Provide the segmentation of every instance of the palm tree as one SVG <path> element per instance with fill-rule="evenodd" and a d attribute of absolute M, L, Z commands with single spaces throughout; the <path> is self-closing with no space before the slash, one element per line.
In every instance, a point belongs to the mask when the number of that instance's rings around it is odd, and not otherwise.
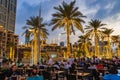
<path fill-rule="evenodd" d="M 82 16 L 84 15 L 79 11 L 78 12 L 78 7 L 74 7 L 75 5 L 75 1 L 70 2 L 70 4 L 67 4 L 67 3 L 63 1 L 62 5 L 57 6 L 59 7 L 54 7 L 54 8 L 56 11 L 56 13 L 52 14 L 53 18 L 51 21 L 50 25 L 53 25 L 52 30 L 52 31 L 56 29 L 57 28 L 64 28 L 65 31 L 66 29 L 67 37 L 67 53 L 66 57 L 67 59 L 70 54 L 70 35 L 73 31 L 73 34 L 75 34 L 74 27 L 75 27 L 79 30 L 83 32 L 83 29 L 81 23 L 81 22 L 85 23 L 84 22 L 81 18 L 86 16 Z"/>
<path fill-rule="evenodd" d="M 112 34 L 114 30 L 113 29 L 103 28 L 104 29 L 103 33 L 107 36 L 108 40 L 107 49 L 106 48 L 107 52 L 107 56 L 108 58 L 112 58 L 111 48 L 110 43 L 110 38 L 111 32 Z"/>
<path fill-rule="evenodd" d="M 90 43 L 91 38 L 90 40 L 86 35 L 81 35 L 80 37 L 79 35 L 79 40 L 78 40 L 80 51 L 81 51 L 86 54 L 83 55 L 86 56 L 90 56 L 89 53 L 88 48 L 90 44 L 91 46 L 91 41 Z"/>
<path fill-rule="evenodd" d="M 106 25 L 104 24 L 99 20 L 95 19 L 96 20 L 91 20 L 88 25 L 89 26 L 86 26 L 85 30 L 86 28 L 87 32 L 86 35 L 92 37 L 94 37 L 95 45 L 95 56 L 99 56 L 99 52 L 98 43 L 99 38 L 103 36 L 103 34 L 101 30 L 102 26 Z"/>
<path fill-rule="evenodd" d="M 48 34 L 49 36 L 48 30 L 44 27 L 48 24 L 44 23 L 43 22 L 43 18 L 38 19 L 40 18 L 38 16 L 34 17 L 36 16 L 31 16 L 33 17 L 29 17 L 31 18 L 26 21 L 27 26 L 24 26 L 23 29 L 29 29 L 31 33 L 31 35 L 34 35 L 34 43 L 33 41 L 34 45 L 34 64 L 38 64 L 37 63 L 39 59 L 37 58 L 41 56 L 39 56 L 39 50 L 38 52 L 39 48 L 38 50 L 39 46 L 38 48 L 39 44 L 38 46 L 39 41 L 38 43 L 38 38 L 39 36 L 38 35 L 40 34 L 41 39 L 46 38 L 47 38 Z M 41 23 L 39 27 L 39 21 Z M 39 31 L 38 32 L 38 30 L 39 30 Z M 40 32 L 40 33 L 39 34 L 39 32 Z"/>

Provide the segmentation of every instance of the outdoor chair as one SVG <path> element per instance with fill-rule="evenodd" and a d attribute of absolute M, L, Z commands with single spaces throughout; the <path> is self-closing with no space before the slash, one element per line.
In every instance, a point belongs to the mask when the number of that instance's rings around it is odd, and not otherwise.
<path fill-rule="evenodd" d="M 77 80 L 76 77 L 76 75 L 68 74 L 67 76 L 67 80 Z"/>
<path fill-rule="evenodd" d="M 48 71 L 43 71 L 42 73 L 44 80 L 52 80 L 56 79 L 56 76 L 52 74 Z"/>
<path fill-rule="evenodd" d="M 64 80 L 65 76 L 65 73 L 60 73 L 58 76 L 58 77 L 60 80 Z"/>

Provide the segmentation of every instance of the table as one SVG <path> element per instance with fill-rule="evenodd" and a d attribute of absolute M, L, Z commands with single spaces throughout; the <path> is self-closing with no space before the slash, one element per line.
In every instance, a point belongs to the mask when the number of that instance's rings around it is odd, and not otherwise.
<path fill-rule="evenodd" d="M 65 72 L 63 71 L 54 71 L 55 74 L 59 74 Z"/>
<path fill-rule="evenodd" d="M 84 69 L 82 68 L 84 67 L 78 67 L 75 69 L 80 70 Z"/>
<path fill-rule="evenodd" d="M 21 76 L 21 80 L 26 80 L 26 77 L 25 76 Z"/>
<path fill-rule="evenodd" d="M 75 74 L 74 73 L 69 75 L 75 75 L 76 76 L 76 79 L 78 79 L 78 76 L 82 77 L 82 80 L 85 76 L 86 77 L 90 75 L 90 73 L 84 72 L 78 72 Z"/>
<path fill-rule="evenodd" d="M 60 74 L 65 72 L 63 71 L 55 71 L 52 73 L 56 74 L 56 80 L 58 80 L 59 73 Z"/>
<path fill-rule="evenodd" d="M 90 73 L 82 72 L 79 73 L 79 72 L 75 75 L 79 76 L 83 76 L 82 77 L 90 75 Z"/>

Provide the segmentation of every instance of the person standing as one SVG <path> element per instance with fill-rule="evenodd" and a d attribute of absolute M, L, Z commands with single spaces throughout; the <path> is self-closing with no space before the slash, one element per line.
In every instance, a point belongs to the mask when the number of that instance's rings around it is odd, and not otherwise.
<path fill-rule="evenodd" d="M 48 60 L 48 65 L 52 65 L 53 63 L 53 61 L 51 57 L 49 57 Z"/>

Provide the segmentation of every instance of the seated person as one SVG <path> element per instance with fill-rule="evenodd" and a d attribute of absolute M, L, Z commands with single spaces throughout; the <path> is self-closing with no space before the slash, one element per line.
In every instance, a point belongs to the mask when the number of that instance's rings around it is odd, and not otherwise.
<path fill-rule="evenodd" d="M 56 61 L 54 65 L 52 66 L 57 70 L 61 69 L 60 68 L 60 66 L 58 62 Z"/>
<path fill-rule="evenodd" d="M 120 80 L 120 76 L 116 73 L 119 73 L 117 72 L 117 68 L 115 67 L 111 67 L 109 73 L 111 74 L 107 74 L 103 76 L 103 80 Z"/>
<path fill-rule="evenodd" d="M 96 67 L 100 74 L 101 72 L 103 76 L 104 74 L 104 67 L 102 63 L 103 62 L 99 62 L 96 66 Z"/>
<path fill-rule="evenodd" d="M 75 68 L 76 68 L 76 64 L 74 63 L 72 63 L 71 67 L 69 69 L 70 73 L 76 73 Z"/>
<path fill-rule="evenodd" d="M 104 68 L 103 64 L 101 63 L 103 62 L 101 62 L 96 65 L 96 66 L 98 70 L 103 70 Z"/>
<path fill-rule="evenodd" d="M 12 78 L 10 79 L 15 80 L 17 79 L 17 76 L 18 78 L 20 74 L 17 70 L 17 66 L 15 65 L 14 65 L 9 69 L 11 70 L 7 70 L 8 72 L 4 74 L 8 76 L 5 76 L 9 78 L 8 79 Z"/>
<path fill-rule="evenodd" d="M 32 71 L 31 75 L 26 79 L 28 80 L 43 80 L 43 77 L 38 75 L 37 68 L 34 68 Z"/>
<path fill-rule="evenodd" d="M 17 66 L 13 65 L 11 68 L 10 73 L 11 71 L 11 75 L 20 75 L 20 74 L 17 70 Z"/>

